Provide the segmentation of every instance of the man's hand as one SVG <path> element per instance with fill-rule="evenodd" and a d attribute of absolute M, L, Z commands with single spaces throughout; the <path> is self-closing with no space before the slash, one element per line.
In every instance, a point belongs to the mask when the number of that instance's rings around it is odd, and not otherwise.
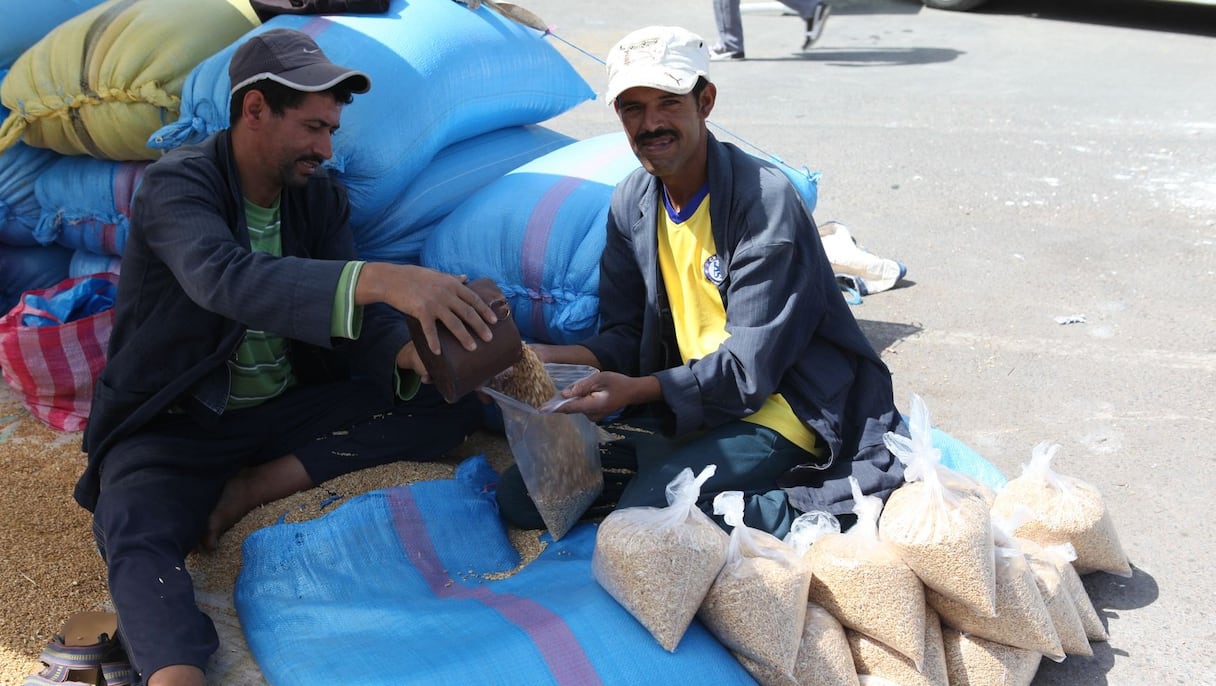
<path fill-rule="evenodd" d="M 448 274 L 419 266 L 369 262 L 364 267 L 356 285 L 355 302 L 364 305 L 378 302 L 387 304 L 401 312 L 417 319 L 422 327 L 428 348 L 436 354 L 441 354 L 437 323 L 443 323 L 464 348 L 471 351 L 477 349 L 477 338 L 487 342 L 493 337 L 489 326 L 497 322 L 497 317 L 490 306 L 465 284 L 466 276 Z"/>
<path fill-rule="evenodd" d="M 555 412 L 584 414 L 594 421 L 598 421 L 626 406 L 644 404 L 662 399 L 661 387 L 658 380 L 655 376 L 631 377 L 613 372 L 599 372 L 576 382 L 562 391 L 562 397 L 571 399 L 557 408 Z"/>
<path fill-rule="evenodd" d="M 423 383 L 431 383 L 430 375 L 419 355 L 413 340 L 407 342 L 399 352 L 396 358 L 396 366 L 401 369 L 414 371 L 418 375 Z"/>

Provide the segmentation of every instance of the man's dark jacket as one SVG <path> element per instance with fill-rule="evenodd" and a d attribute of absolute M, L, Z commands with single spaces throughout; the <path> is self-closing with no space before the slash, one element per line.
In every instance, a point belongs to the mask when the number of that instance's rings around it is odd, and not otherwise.
<path fill-rule="evenodd" d="M 349 208 L 344 187 L 320 171 L 302 187 L 284 189 L 280 199 L 282 258 L 251 251 L 239 179 L 227 130 L 196 145 L 175 149 L 148 167 L 134 200 L 128 240 L 124 252 L 106 365 L 98 379 L 82 444 L 89 461 L 73 495 L 89 511 L 95 506 L 99 487 L 99 467 L 115 442 L 135 433 L 151 419 L 175 406 L 198 416 L 220 417 L 226 405 L 229 392 L 228 362 L 249 328 L 271 332 L 288 339 L 293 370 L 301 383 L 343 380 L 355 374 L 375 381 L 387 404 L 392 401 L 394 358 L 409 336 L 403 317 L 384 304 L 365 307 L 361 334 L 357 340 L 330 339 L 331 319 L 335 291 L 344 265 L 357 256 L 348 222 Z"/>
<path fill-rule="evenodd" d="M 788 178 L 775 166 L 708 135 L 709 210 L 713 235 L 724 280 L 717 286 L 726 310 L 728 338 L 716 352 L 683 365 L 674 338 L 669 307 L 657 260 L 657 220 L 663 209 L 661 182 L 641 168 L 617 186 L 611 204 L 600 281 L 601 333 L 584 342 L 606 369 L 633 375 L 655 375 L 661 383 L 666 429 L 676 435 L 714 427 L 749 414 L 773 393 L 782 393 L 797 417 L 827 442 L 828 457 L 806 463 L 788 472 L 779 483 L 799 510 L 851 514 L 853 502 L 848 476 L 856 477 L 863 493 L 885 498 L 903 482 L 903 466 L 884 446 L 883 433 L 907 431 L 895 406 L 890 372 L 863 334 L 839 290 L 812 217 Z"/>

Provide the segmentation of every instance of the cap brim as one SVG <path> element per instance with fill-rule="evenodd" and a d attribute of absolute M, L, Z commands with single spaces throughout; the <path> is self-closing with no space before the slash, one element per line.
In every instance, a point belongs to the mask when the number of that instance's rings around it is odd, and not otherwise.
<path fill-rule="evenodd" d="M 231 93 L 251 83 L 265 79 L 273 80 L 295 90 L 306 92 L 319 92 L 327 90 L 346 81 L 350 81 L 349 87 L 352 93 L 360 94 L 368 92 L 371 86 L 370 78 L 363 72 L 328 63 L 314 64 L 275 74 L 267 72 L 254 75 L 237 84 L 232 84 Z"/>
<path fill-rule="evenodd" d="M 609 83 L 605 96 L 607 104 L 611 106 L 620 94 L 634 87 L 648 87 L 679 95 L 683 95 L 692 91 L 701 75 L 693 71 L 682 71 L 673 69 L 669 66 L 656 65 L 648 67 L 633 69 L 619 75 Z"/>

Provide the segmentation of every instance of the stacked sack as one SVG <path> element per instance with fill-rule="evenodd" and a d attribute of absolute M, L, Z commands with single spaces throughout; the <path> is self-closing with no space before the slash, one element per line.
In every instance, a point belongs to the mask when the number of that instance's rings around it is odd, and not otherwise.
<path fill-rule="evenodd" d="M 147 136 L 178 114 L 183 83 L 194 66 L 259 23 L 245 0 L 123 0 L 62 2 L 40 4 L 31 20 L 14 31 L 12 21 L 0 33 L 8 70 L 0 84 L 0 99 L 6 108 L 0 130 L 0 238 L 0 298 L 7 314 L 0 322 L 0 368 L 33 414 L 57 429 L 78 430 L 87 416 L 93 380 L 104 362 L 112 304 L 111 292 L 125 240 L 131 201 L 144 168 L 161 153 L 147 146 Z"/>
<path fill-rule="evenodd" d="M 609 205 L 615 186 L 640 166 L 624 133 L 612 133 L 572 142 L 515 169 L 469 197 L 433 228 L 421 252 L 421 264 L 443 271 L 493 279 L 508 298 L 523 338 L 544 343 L 574 343 L 594 333 L 598 326 L 599 261 L 604 248 Z M 810 212 L 816 206 L 818 174 L 787 165 L 769 157 L 787 175 Z"/>
<path fill-rule="evenodd" d="M 185 82 L 180 118 L 154 132 L 147 144 L 165 150 L 197 141 L 228 126 L 229 90 L 228 65 L 237 47 L 250 37 L 275 28 L 295 29 L 309 34 L 332 61 L 368 73 L 374 86 L 343 110 L 341 128 L 333 138 L 333 156 L 325 165 L 349 189 L 351 225 L 361 256 L 415 263 L 428 228 L 469 194 L 514 166 L 544 153 L 569 139 L 534 126 L 594 97 L 593 91 L 541 32 L 517 23 L 483 5 L 475 10 L 450 0 L 394 0 L 383 15 L 279 15 L 200 63 Z"/>
<path fill-rule="evenodd" d="M 994 471 L 978 456 L 952 458 L 963 471 L 947 468 L 923 401 L 913 395 L 907 437 L 888 432 L 887 446 L 905 465 L 905 485 L 893 492 L 886 502 L 863 494 L 852 480 L 857 523 L 845 533 L 829 513 L 801 514 L 783 543 L 742 526 L 741 507 L 714 506 L 733 529 L 729 539 L 695 505 L 701 482 L 684 473 L 668 487 L 669 508 L 632 508 L 614 511 L 601 523 L 592 564 L 596 579 L 670 651 L 695 614 L 735 655 L 761 685 L 893 683 L 901 686 L 967 684 L 1030 685 L 1044 656 L 1060 662 L 1070 655 L 1092 656 L 1091 641 L 1107 640 L 1107 634 L 1078 574 L 1100 570 L 1129 577 L 1131 570 L 1100 494 L 1091 485 L 1051 470 L 1049 463 L 1058 446 L 1038 445 L 1020 477 L 999 484 L 971 476 Z M 797 569 L 809 577 L 806 591 L 787 601 L 775 598 L 797 585 Z"/>
<path fill-rule="evenodd" d="M 253 34 L 276 27 L 298 29 L 312 35 L 334 61 L 371 74 L 376 87 L 347 109 L 330 168 L 351 190 L 353 230 L 366 258 L 416 263 L 427 231 L 471 193 L 510 170 L 573 140 L 536 124 L 594 97 L 590 88 L 538 31 L 519 25 L 485 7 L 473 11 L 449 0 L 395 0 L 384 15 L 278 15 L 262 26 L 245 0 L 113 0 L 88 5 L 24 48 L 0 86 L 0 97 L 8 108 L 0 133 L 0 240 L 14 247 L 0 250 L 6 311 L 27 289 L 52 287 L 67 278 L 120 271 L 133 198 L 148 164 L 172 147 L 201 139 L 228 126 L 228 63 L 237 46 Z"/>

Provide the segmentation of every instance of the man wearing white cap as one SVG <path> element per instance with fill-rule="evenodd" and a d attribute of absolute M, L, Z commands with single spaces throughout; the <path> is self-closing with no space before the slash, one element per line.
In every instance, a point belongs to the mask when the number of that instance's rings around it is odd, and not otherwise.
<path fill-rule="evenodd" d="M 257 34 L 238 47 L 230 60 L 231 127 L 198 144 L 171 151 L 148 168 L 135 198 L 106 366 L 100 377 L 83 443 L 90 459 L 74 495 L 94 516 L 94 533 L 105 561 L 120 634 L 140 684 L 204 684 L 203 666 L 219 644 L 212 621 L 196 606 L 185 559 L 191 549 L 215 547 L 217 537 L 254 507 L 357 469 L 394 461 L 438 459 L 479 427 L 481 411 L 475 396 L 448 406 L 431 386 L 418 386 L 426 374 L 414 345 L 429 345 L 438 353 L 437 324 L 443 322 L 469 350 L 488 339 L 495 314 L 461 278 L 417 267 L 356 260 L 346 192 L 320 165 L 330 157 L 343 106 L 372 85 L 365 73 L 333 64 L 308 34 L 276 28 Z M 428 340 L 410 341 L 403 312 L 420 319 Z"/>
<path fill-rule="evenodd" d="M 607 101 L 614 107 L 642 167 L 618 185 L 611 202 L 600 277 L 600 332 L 575 346 L 534 346 L 541 360 L 590 365 L 602 370 L 562 391 L 571 400 L 558 409 L 600 419 L 623 411 L 626 437 L 605 456 L 605 506 L 666 506 L 665 486 L 686 467 L 696 474 L 709 463 L 718 468 L 701 490 L 701 506 L 709 512 L 714 495 L 731 489 L 745 492 L 745 523 L 782 537 L 799 511 L 823 510 L 849 520 L 853 504 L 848 477 L 856 477 L 864 493 L 884 497 L 902 483 L 902 466 L 882 444 L 885 431 L 907 432 L 894 403 L 889 371 L 863 335 L 837 285 L 812 218 L 797 191 L 780 169 L 714 137 L 706 127 L 718 90 L 708 78 L 709 56 L 703 39 L 681 28 L 658 26 L 632 32 L 613 47 L 607 58 Z M 499 482 L 499 502 L 505 517 L 520 526 L 543 526 L 529 505 L 517 473 L 508 471 Z M 615 488 L 621 470 L 636 472 Z"/>

